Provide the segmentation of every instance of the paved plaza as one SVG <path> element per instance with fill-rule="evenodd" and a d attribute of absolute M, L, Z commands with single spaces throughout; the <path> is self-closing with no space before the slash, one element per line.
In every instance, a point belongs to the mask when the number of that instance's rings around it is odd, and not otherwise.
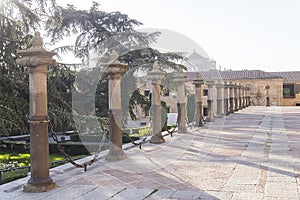
<path fill-rule="evenodd" d="M 141 149 L 136 147 L 125 149 L 127 159 L 115 162 L 107 161 L 100 159 L 85 172 L 68 164 L 51 169 L 51 176 L 57 185 L 56 189 L 43 193 L 23 193 L 22 186 L 27 182 L 28 177 L 0 186 L 0 199 L 28 200 L 33 199 L 117 199 L 122 200 L 133 199 L 145 199 L 149 200 L 160 199 L 256 199 L 286 199 L 300 199 L 300 107 L 249 107 L 222 118 L 216 118 L 215 122 L 207 123 L 203 128 L 188 128 L 189 133 L 185 134 L 174 133 L 173 137 L 165 136 L 166 144 L 144 144 Z M 131 145 L 125 145 L 126 148 Z"/>

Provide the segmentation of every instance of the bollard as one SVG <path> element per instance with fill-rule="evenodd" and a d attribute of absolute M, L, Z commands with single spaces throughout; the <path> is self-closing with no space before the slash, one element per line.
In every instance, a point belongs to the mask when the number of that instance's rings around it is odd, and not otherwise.
<path fill-rule="evenodd" d="M 109 122 L 109 149 L 108 153 L 105 157 L 106 160 L 116 161 L 125 159 L 126 155 L 122 149 L 122 133 L 121 129 L 122 125 L 122 120 L 121 97 L 121 79 L 122 75 L 126 73 L 126 68 L 127 64 L 120 63 L 118 59 L 119 56 L 116 51 L 113 51 L 111 55 L 111 59 L 109 63 L 103 65 L 108 65 L 105 69 L 104 73 L 108 74 L 109 78 L 109 87 L 108 91 L 109 95 L 109 108 L 108 112 Z"/>
<path fill-rule="evenodd" d="M 165 73 L 160 70 L 159 67 L 158 61 L 155 61 L 152 71 L 148 72 L 147 78 L 152 81 L 152 96 L 151 107 L 152 111 L 151 115 L 152 121 L 152 128 L 153 134 L 150 140 L 150 143 L 159 144 L 166 142 L 162 135 L 162 128 L 161 111 L 162 107 L 161 105 L 160 88 L 161 82 L 164 77 Z"/>
<path fill-rule="evenodd" d="M 205 125 L 203 124 L 202 120 L 203 116 L 202 95 L 203 97 L 202 85 L 204 84 L 204 80 L 203 79 L 199 73 L 197 73 L 196 77 L 193 81 L 194 86 L 195 84 L 196 96 L 196 107 L 197 105 L 196 112 L 196 125 L 197 127 L 201 127 Z"/>
<path fill-rule="evenodd" d="M 177 84 L 177 98 L 178 104 L 177 102 L 178 120 L 178 132 L 181 133 L 185 133 L 187 132 L 186 125 L 186 116 L 185 118 L 186 112 L 186 108 L 185 89 L 185 82 L 187 81 L 187 77 L 184 75 L 182 69 L 180 72 L 175 74 L 174 78 L 174 82 L 178 83 Z"/>
<path fill-rule="evenodd" d="M 29 78 L 30 102 L 30 114 L 29 118 L 30 128 L 30 150 L 31 176 L 28 182 L 23 189 L 26 192 L 44 192 L 54 188 L 55 184 L 50 177 L 49 172 L 49 155 L 48 132 L 48 120 L 47 97 L 47 66 L 55 65 L 55 60 L 51 58 L 55 55 L 55 53 L 46 51 L 43 47 L 43 42 L 39 32 L 36 32 L 33 38 L 32 47 L 27 50 L 21 50 L 17 52 L 22 58 L 17 59 L 17 64 L 20 65 L 28 66 Z"/>
<path fill-rule="evenodd" d="M 211 81 L 207 81 L 208 91 L 208 97 L 207 101 L 208 105 L 208 116 L 207 121 L 210 122 L 214 122 L 215 118 L 214 120 L 214 108 L 213 104 L 214 102 L 213 87 L 215 83 L 213 80 L 209 80 Z"/>
<path fill-rule="evenodd" d="M 219 118 L 223 117 L 222 110 L 223 110 L 222 97 L 222 90 L 224 87 L 224 86 L 221 80 L 218 80 L 218 83 L 216 84 L 217 92 L 217 115 L 215 115 Z"/>
<path fill-rule="evenodd" d="M 266 93 L 266 107 L 270 107 L 270 102 L 269 91 L 270 87 L 268 84 L 266 87 L 265 85 Z"/>

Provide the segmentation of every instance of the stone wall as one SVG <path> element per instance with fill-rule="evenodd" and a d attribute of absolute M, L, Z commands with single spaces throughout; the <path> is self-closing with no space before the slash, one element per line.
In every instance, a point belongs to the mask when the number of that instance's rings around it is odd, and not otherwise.
<path fill-rule="evenodd" d="M 271 106 L 282 106 L 283 104 L 283 79 L 249 79 L 247 80 L 233 80 L 233 82 L 241 83 L 243 85 L 247 85 L 250 87 L 251 105 L 258 105 L 262 106 L 266 105 L 266 91 L 265 86 L 269 85 L 270 87 L 269 91 L 270 103 Z"/>

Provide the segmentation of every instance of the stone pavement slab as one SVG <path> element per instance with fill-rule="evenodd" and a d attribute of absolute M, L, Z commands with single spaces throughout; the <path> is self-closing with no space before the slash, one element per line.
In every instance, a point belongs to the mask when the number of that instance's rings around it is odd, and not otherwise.
<path fill-rule="evenodd" d="M 27 182 L 28 177 L 0 186 L 0 199 L 123 199 L 238 199 L 299 199 L 300 183 L 300 128 L 299 124 L 300 107 L 249 107 L 223 118 L 217 118 L 215 122 L 208 123 L 202 128 L 188 128 L 189 133 L 185 134 L 175 133 L 173 137 L 165 136 L 166 143 L 158 145 L 145 143 L 140 150 L 138 147 L 131 148 L 127 144 L 125 152 L 128 158 L 122 161 L 111 162 L 100 159 L 85 172 L 81 169 L 77 169 L 68 164 L 51 169 L 51 176 L 57 185 L 56 189 L 43 193 L 34 194 L 22 192 L 22 186 Z M 102 152 L 102 157 L 108 152 Z"/>

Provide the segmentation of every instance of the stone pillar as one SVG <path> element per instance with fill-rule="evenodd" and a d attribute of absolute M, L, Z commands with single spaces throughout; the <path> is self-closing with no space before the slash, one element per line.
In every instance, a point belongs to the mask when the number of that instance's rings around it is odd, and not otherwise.
<path fill-rule="evenodd" d="M 266 87 L 265 85 L 266 93 L 266 106 L 269 107 L 270 107 L 270 102 L 269 91 L 270 87 L 268 84 Z"/>
<path fill-rule="evenodd" d="M 30 150 L 31 176 L 28 182 L 23 188 L 25 192 L 44 192 L 55 188 L 55 184 L 49 174 L 49 155 L 48 132 L 48 125 L 47 92 L 47 66 L 51 66 L 55 65 L 55 60 L 52 58 L 56 53 L 46 51 L 43 47 L 43 40 L 40 36 L 40 32 L 35 32 L 32 43 L 32 47 L 27 50 L 21 50 L 17 53 L 23 57 L 16 60 L 18 65 L 28 66 L 29 80 L 29 88 L 30 114 L 29 118 L 30 130 Z"/>
<path fill-rule="evenodd" d="M 245 88 L 246 88 L 243 84 L 242 89 L 242 100 L 243 104 L 242 102 L 242 108 L 245 108 L 246 107 L 246 103 L 245 92 Z"/>
<path fill-rule="evenodd" d="M 239 110 L 242 110 L 243 106 L 242 108 L 242 90 L 241 92 L 242 88 L 242 87 L 240 83 L 239 83 L 238 87 L 238 91 L 239 103 Z"/>
<path fill-rule="evenodd" d="M 244 96 L 245 100 L 245 107 L 248 107 L 248 100 L 247 95 L 248 87 L 246 84 L 245 88 L 245 92 Z"/>
<path fill-rule="evenodd" d="M 208 105 L 208 114 L 207 121 L 209 122 L 213 122 L 214 120 L 214 106 L 213 108 L 214 98 L 213 91 L 214 81 L 207 81 L 206 84 L 207 82 L 208 90 L 208 97 L 207 101 Z"/>
<path fill-rule="evenodd" d="M 234 99 L 234 87 L 233 89 L 234 86 L 232 82 L 233 81 L 230 81 L 229 86 L 229 90 L 230 100 L 229 113 L 233 113 L 234 111 L 234 105 L 233 107 Z"/>
<path fill-rule="evenodd" d="M 165 140 L 162 135 L 162 127 L 161 108 L 162 110 L 161 103 L 160 90 L 161 82 L 164 77 L 165 73 L 160 70 L 159 67 L 158 61 L 155 61 L 154 66 L 153 64 L 153 69 L 150 73 L 149 71 L 147 77 L 152 83 L 152 103 L 151 108 L 152 112 L 151 116 L 152 120 L 152 128 L 153 134 L 150 140 L 150 143 L 160 144 L 165 142 Z"/>
<path fill-rule="evenodd" d="M 220 79 L 216 85 L 217 91 L 217 116 L 218 118 L 222 117 L 223 104 L 222 103 L 222 90 L 224 87 L 224 85 L 223 85 L 221 80 Z"/>
<path fill-rule="evenodd" d="M 225 80 L 224 85 L 224 113 L 225 115 L 229 115 L 229 108 L 228 95 L 229 97 L 228 92 L 229 86 Z"/>
<path fill-rule="evenodd" d="M 203 94 L 202 85 L 205 83 L 199 74 L 193 81 L 194 86 L 195 84 L 196 96 L 196 107 L 197 105 L 196 112 L 196 126 L 201 127 L 203 126 L 202 117 L 203 119 L 203 113 L 202 98 Z"/>
<path fill-rule="evenodd" d="M 176 73 L 174 77 L 174 82 L 178 83 L 177 84 L 177 98 L 178 104 L 177 102 L 178 116 L 177 120 L 178 124 L 178 132 L 182 133 L 186 133 L 187 132 L 186 123 L 186 107 L 185 88 L 185 82 L 187 81 L 187 77 L 184 75 L 182 70 L 181 69 L 180 73 Z"/>
<path fill-rule="evenodd" d="M 234 111 L 238 111 L 238 91 L 237 93 L 238 87 L 236 83 L 234 85 Z"/>
<path fill-rule="evenodd" d="M 108 91 L 109 107 L 108 114 L 109 122 L 108 120 L 109 126 L 109 149 L 108 153 L 105 157 L 106 160 L 110 160 L 114 161 L 126 159 L 126 156 L 122 148 L 122 132 L 121 130 L 122 124 L 121 91 L 121 79 L 122 75 L 126 73 L 126 68 L 127 64 L 120 63 L 118 59 L 118 55 L 116 51 L 113 51 L 109 63 L 105 64 L 106 66 L 104 73 L 108 74 L 109 82 Z"/>
<path fill-rule="evenodd" d="M 250 89 L 248 85 L 246 85 L 246 92 L 245 96 L 246 100 L 246 107 L 250 106 Z"/>

